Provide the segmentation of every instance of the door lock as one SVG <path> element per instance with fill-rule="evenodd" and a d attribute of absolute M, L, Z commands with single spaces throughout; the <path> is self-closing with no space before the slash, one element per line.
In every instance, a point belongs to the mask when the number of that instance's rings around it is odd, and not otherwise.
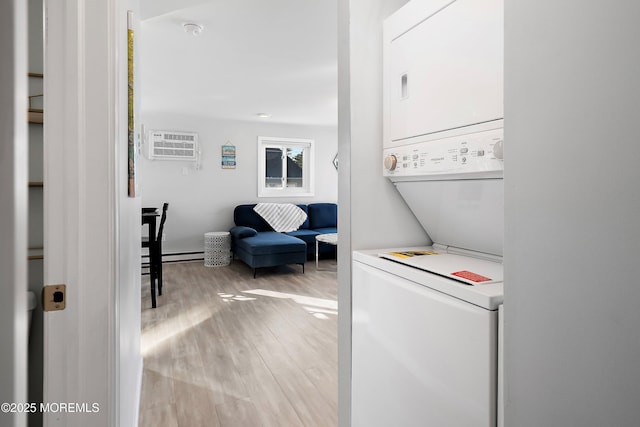
<path fill-rule="evenodd" d="M 42 305 L 45 312 L 51 311 L 55 311 L 64 310 L 66 306 L 66 285 L 62 284 L 56 285 L 48 285 L 43 287 L 42 294 Z"/>

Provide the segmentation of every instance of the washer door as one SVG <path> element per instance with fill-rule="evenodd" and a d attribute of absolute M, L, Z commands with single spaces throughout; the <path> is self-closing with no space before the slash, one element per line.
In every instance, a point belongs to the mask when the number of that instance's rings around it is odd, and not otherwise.
<path fill-rule="evenodd" d="M 497 371 L 497 312 L 484 309 L 356 261 L 353 263 L 352 330 L 352 427 L 420 426 L 485 427 L 496 426 Z"/>

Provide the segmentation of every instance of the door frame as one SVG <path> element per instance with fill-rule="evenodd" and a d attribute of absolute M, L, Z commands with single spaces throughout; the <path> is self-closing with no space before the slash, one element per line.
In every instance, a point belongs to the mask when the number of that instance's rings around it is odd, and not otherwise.
<path fill-rule="evenodd" d="M 4 337 L 0 351 L 0 400 L 3 404 L 3 409 L 0 413 L 0 425 L 16 427 L 26 426 L 27 412 L 16 407 L 6 411 L 5 404 L 21 404 L 27 402 L 27 362 L 28 358 L 27 339 L 28 324 L 27 315 L 27 243 L 28 176 L 27 97 L 27 13 L 26 2 L 19 0 L 0 1 L 0 50 L 4 59 L 0 64 L 0 215 L 2 221 L 0 228 L 0 278 L 2 294 L 0 301 L 0 336 Z"/>

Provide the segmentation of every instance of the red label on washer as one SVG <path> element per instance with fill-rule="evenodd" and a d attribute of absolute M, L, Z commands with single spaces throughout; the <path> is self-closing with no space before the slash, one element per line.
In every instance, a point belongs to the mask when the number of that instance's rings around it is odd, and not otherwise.
<path fill-rule="evenodd" d="M 452 275 L 469 280 L 475 282 L 483 282 L 490 281 L 493 279 L 465 270 L 461 271 L 451 273 Z"/>

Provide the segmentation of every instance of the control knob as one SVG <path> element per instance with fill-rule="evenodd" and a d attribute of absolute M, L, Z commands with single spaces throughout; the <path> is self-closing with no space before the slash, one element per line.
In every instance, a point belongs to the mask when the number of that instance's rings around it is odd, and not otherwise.
<path fill-rule="evenodd" d="M 496 159 L 503 160 L 503 140 L 501 139 L 494 144 L 493 149 L 493 153 Z"/>
<path fill-rule="evenodd" d="M 397 165 L 397 159 L 395 155 L 389 155 L 384 158 L 384 165 L 385 169 L 391 171 L 395 170 L 395 169 Z"/>

